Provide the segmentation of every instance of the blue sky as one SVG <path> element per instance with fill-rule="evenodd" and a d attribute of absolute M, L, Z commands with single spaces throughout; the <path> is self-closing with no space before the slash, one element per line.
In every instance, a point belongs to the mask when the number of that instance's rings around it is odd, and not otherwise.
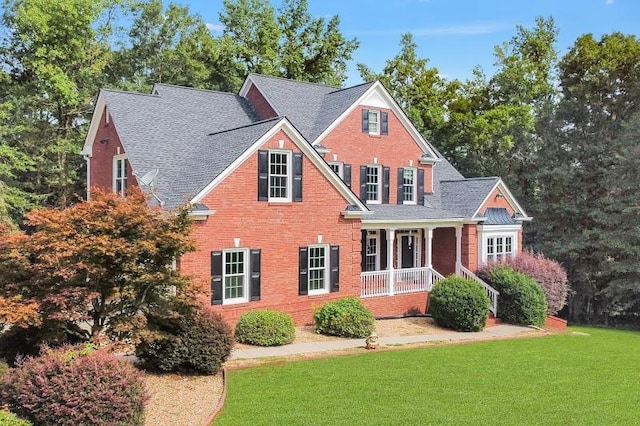
<path fill-rule="evenodd" d="M 633 34 L 640 38 L 640 1 L 636 0 L 389 0 L 383 1 L 361 0 L 309 0 L 309 9 L 313 16 L 340 16 L 342 33 L 349 38 L 355 37 L 361 42 L 350 65 L 347 86 L 362 82 L 354 64 L 363 62 L 376 72 L 382 71 L 386 60 L 398 54 L 401 33 L 412 32 L 418 47 L 418 56 L 429 59 L 429 66 L 437 68 L 444 77 L 464 79 L 470 77 L 474 66 L 480 65 L 489 76 L 493 71 L 493 46 L 509 40 L 515 33 L 517 24 L 532 29 L 536 16 L 553 17 L 559 32 L 557 48 L 562 56 L 581 34 L 591 33 L 598 38 L 603 34 L 619 31 L 625 34 Z M 222 0 L 173 0 L 178 3 L 188 5 L 191 11 L 200 14 L 215 34 L 221 31 L 218 15 L 222 7 Z M 278 8 L 280 1 L 272 0 L 272 4 Z"/>

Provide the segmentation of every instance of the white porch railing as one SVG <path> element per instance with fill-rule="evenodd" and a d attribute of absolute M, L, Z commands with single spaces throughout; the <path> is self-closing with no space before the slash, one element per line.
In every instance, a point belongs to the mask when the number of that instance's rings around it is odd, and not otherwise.
<path fill-rule="evenodd" d="M 398 269 L 393 271 L 394 276 L 392 287 L 389 279 L 390 275 L 390 270 L 378 271 L 361 272 L 361 298 L 384 296 L 424 291 L 430 291 L 435 283 L 444 277 L 432 268 L 426 267 Z"/>
<path fill-rule="evenodd" d="M 490 310 L 494 316 L 497 316 L 497 308 L 498 298 L 499 292 L 495 289 L 486 283 L 472 272 L 463 266 L 459 264 L 459 273 L 462 277 L 473 280 L 477 282 L 484 287 L 490 300 Z"/>

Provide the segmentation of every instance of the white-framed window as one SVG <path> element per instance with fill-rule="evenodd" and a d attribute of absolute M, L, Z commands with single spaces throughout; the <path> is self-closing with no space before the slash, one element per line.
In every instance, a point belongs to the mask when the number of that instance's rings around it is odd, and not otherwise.
<path fill-rule="evenodd" d="M 340 162 L 328 162 L 329 165 L 336 175 L 340 177 L 342 179 L 344 179 L 344 163 Z"/>
<path fill-rule="evenodd" d="M 310 295 L 326 293 L 329 291 L 329 261 L 328 256 L 329 254 L 328 245 L 313 245 L 308 247 L 308 294 Z"/>
<path fill-rule="evenodd" d="M 128 160 L 126 154 L 121 154 L 113 157 L 113 191 L 123 196 L 126 196 L 127 180 L 127 176 Z"/>
<path fill-rule="evenodd" d="M 417 172 L 415 168 L 403 168 L 403 204 L 416 204 L 416 174 Z"/>
<path fill-rule="evenodd" d="M 223 274 L 222 278 L 223 294 L 223 304 L 227 304 L 247 302 L 248 298 L 249 267 L 249 253 L 248 249 L 229 249 L 223 251 Z"/>
<path fill-rule="evenodd" d="M 505 225 L 501 226 L 495 225 L 478 226 L 479 234 L 479 240 L 480 244 L 479 257 L 480 264 L 484 264 L 502 260 L 516 256 L 519 252 L 518 241 L 518 236 L 521 229 L 521 225 Z"/>
<path fill-rule="evenodd" d="M 269 201 L 291 201 L 291 179 L 292 175 L 291 158 L 291 151 L 270 150 L 268 154 L 269 161 L 268 164 L 268 174 L 269 190 L 268 197 Z"/>
<path fill-rule="evenodd" d="M 372 230 L 374 231 L 366 231 L 367 233 L 365 241 L 365 252 L 364 267 L 364 271 L 376 271 L 380 269 L 380 246 L 379 235 L 378 231 Z"/>
<path fill-rule="evenodd" d="M 376 110 L 369 110 L 368 113 L 368 128 L 369 134 L 374 135 L 379 135 L 380 133 L 380 112 Z"/>
<path fill-rule="evenodd" d="M 382 167 L 379 165 L 367 165 L 366 168 L 366 202 L 374 204 L 381 202 L 382 182 Z"/>

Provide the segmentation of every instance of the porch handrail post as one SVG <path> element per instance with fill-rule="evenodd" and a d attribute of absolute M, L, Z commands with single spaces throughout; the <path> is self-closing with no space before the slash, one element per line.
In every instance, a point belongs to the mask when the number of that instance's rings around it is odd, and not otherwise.
<path fill-rule="evenodd" d="M 455 266 L 456 276 L 461 274 L 462 259 L 461 255 L 462 249 L 462 236 L 463 226 L 456 226 L 455 230 L 456 236 L 456 262 Z"/>
<path fill-rule="evenodd" d="M 395 236 L 395 229 L 387 229 L 387 262 L 389 274 L 389 295 L 394 295 L 394 290 L 395 278 L 393 262 L 393 251 Z"/>

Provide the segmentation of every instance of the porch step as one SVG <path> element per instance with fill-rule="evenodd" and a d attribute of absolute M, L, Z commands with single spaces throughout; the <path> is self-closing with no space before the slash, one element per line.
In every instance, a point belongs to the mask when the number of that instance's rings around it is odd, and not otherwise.
<path fill-rule="evenodd" d="M 502 323 L 502 320 L 498 318 L 497 318 L 491 313 L 490 313 L 487 319 L 486 323 L 486 327 L 489 327 L 497 325 Z"/>

